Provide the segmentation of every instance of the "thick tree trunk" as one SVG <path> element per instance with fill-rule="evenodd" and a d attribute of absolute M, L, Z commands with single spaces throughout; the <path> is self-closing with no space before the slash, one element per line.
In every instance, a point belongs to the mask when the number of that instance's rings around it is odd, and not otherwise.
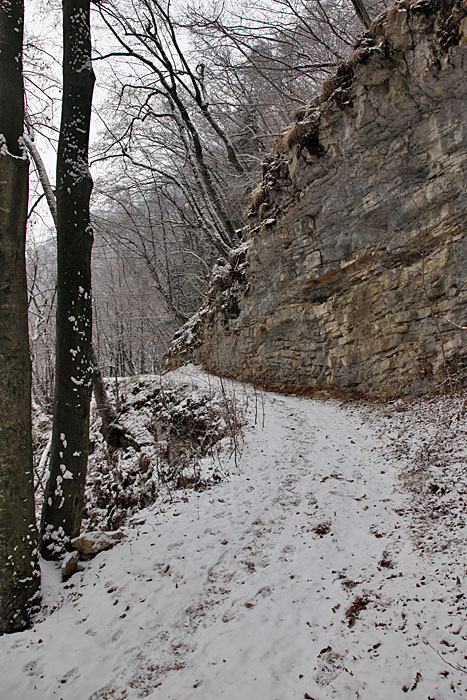
<path fill-rule="evenodd" d="M 23 128 L 22 50 L 23 8 L 21 1 L 0 4 L 0 349 L 0 634 L 17 631 L 27 626 L 30 615 L 39 602 L 40 571 L 38 563 L 34 500 L 31 424 L 31 372 L 28 341 L 27 295 L 25 261 L 25 242 L 28 193 L 28 161 L 20 145 Z"/>
<path fill-rule="evenodd" d="M 13 0 L 0 3 L 0 67 L 1 71 L 0 90 L 0 137 L 6 145 L 10 154 L 22 157 L 22 150 L 19 140 L 23 134 L 24 105 L 23 94 L 22 59 L 23 29 L 23 20 L 24 10 L 22 0 Z"/>
<path fill-rule="evenodd" d="M 54 559 L 60 557 L 71 538 L 79 534 L 84 502 L 84 494 L 89 446 L 89 408 L 92 386 L 92 357 L 91 344 L 92 322 L 91 287 L 91 253 L 93 238 L 89 215 L 89 204 L 92 187 L 92 181 L 88 168 L 88 144 L 94 76 L 91 59 L 89 0 L 64 0 L 63 5 L 63 100 L 57 163 L 57 292 L 56 377 L 53 431 L 49 479 L 46 487 L 41 524 L 41 551 L 45 558 Z"/>
<path fill-rule="evenodd" d="M 94 348 L 91 348 L 93 368 L 92 382 L 96 405 L 102 424 L 102 434 L 109 448 L 113 449 L 136 444 L 130 434 L 119 424 L 117 414 L 112 405 L 107 393 Z M 46 168 L 33 140 L 29 136 L 25 136 L 24 141 L 36 168 L 49 208 L 56 230 L 57 228 L 57 215 L 56 198 L 49 180 Z M 183 324 L 187 320 L 183 318 Z"/>

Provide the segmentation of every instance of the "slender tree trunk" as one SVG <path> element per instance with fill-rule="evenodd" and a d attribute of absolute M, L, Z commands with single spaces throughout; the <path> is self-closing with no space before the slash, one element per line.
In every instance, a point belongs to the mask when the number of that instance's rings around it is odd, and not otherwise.
<path fill-rule="evenodd" d="M 0 451 L 0 634 L 17 631 L 27 626 L 30 615 L 39 602 L 40 571 L 38 563 L 34 499 L 31 423 L 31 370 L 28 341 L 27 291 L 25 261 L 25 244 L 28 195 L 28 161 L 20 145 L 24 116 L 22 66 L 23 6 L 22 0 L 13 0 L 7 3 L 0 3 Z"/>
<path fill-rule="evenodd" d="M 229 247 L 234 247 L 236 240 L 236 236 L 234 227 L 231 220 L 225 209 L 223 200 L 217 190 L 212 178 L 208 167 L 205 161 L 203 147 L 197 130 L 193 123 L 185 106 L 175 93 L 171 93 L 171 98 L 178 109 L 181 117 L 190 135 L 193 146 L 193 151 L 195 160 L 198 166 L 200 175 L 202 179 L 208 195 L 219 218 L 222 223 L 224 230 L 224 236 Z"/>
<path fill-rule="evenodd" d="M 89 204 L 92 187 L 92 181 L 88 168 L 88 144 L 94 76 L 91 59 L 89 0 L 63 0 L 63 101 L 57 161 L 57 290 L 56 379 L 54 402 L 54 417 L 49 479 L 45 490 L 41 526 L 41 550 L 45 558 L 54 559 L 61 556 L 70 539 L 79 534 L 84 502 L 84 494 L 89 446 L 89 408 L 92 386 L 92 350 L 91 253 L 93 238 L 89 214 Z"/>
<path fill-rule="evenodd" d="M 360 20 L 367 30 L 371 27 L 371 20 L 369 16 L 363 0 L 351 0 L 357 15 Z"/>
<path fill-rule="evenodd" d="M 92 350 L 93 368 L 93 388 L 96 405 L 101 421 L 101 431 L 108 447 L 112 450 L 121 448 L 131 446 L 138 450 L 140 448 L 133 436 L 119 423 L 118 416 L 109 399 L 105 387 L 103 378 L 97 360 L 94 350 Z"/>
<path fill-rule="evenodd" d="M 57 228 L 57 219 L 56 198 L 47 173 L 45 166 L 38 150 L 32 138 L 25 134 L 24 137 L 24 142 L 28 150 L 36 168 L 39 179 L 53 220 L 55 228 Z"/>

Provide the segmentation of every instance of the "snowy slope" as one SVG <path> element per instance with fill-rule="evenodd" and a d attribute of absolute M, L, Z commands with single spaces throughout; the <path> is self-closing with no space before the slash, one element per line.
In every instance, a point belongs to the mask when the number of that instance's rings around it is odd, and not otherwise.
<path fill-rule="evenodd" d="M 467 588 L 466 527 L 460 513 L 465 495 L 465 452 L 458 451 L 448 466 L 461 485 L 450 511 L 460 508 L 452 534 L 438 522 L 433 532 L 446 535 L 440 547 L 421 547 L 414 492 L 399 477 L 404 458 L 394 454 L 394 434 L 409 441 L 406 413 L 400 421 L 354 405 L 258 393 L 249 389 L 248 422 L 240 458 L 222 466 L 231 473 L 228 480 L 202 492 L 188 492 L 172 503 L 157 504 L 133 517 L 122 543 L 92 560 L 85 571 L 62 584 L 54 564 L 43 563 L 44 597 L 47 607 L 31 631 L 0 638 L 1 700 L 66 700 L 150 698 L 156 700 L 290 700 L 294 698 L 388 700 L 409 696 L 415 700 L 467 698 Z M 180 374 L 190 373 L 199 384 L 207 381 L 203 374 L 189 367 Z M 411 427 L 414 441 L 427 439 Z"/>

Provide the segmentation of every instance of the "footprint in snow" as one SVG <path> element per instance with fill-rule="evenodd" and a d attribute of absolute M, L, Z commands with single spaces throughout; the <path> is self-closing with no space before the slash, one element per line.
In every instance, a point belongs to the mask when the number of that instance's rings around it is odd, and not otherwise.
<path fill-rule="evenodd" d="M 37 661 L 33 659 L 33 661 L 27 663 L 23 668 L 25 674 L 30 676 L 34 676 L 39 674 L 40 672 Z"/>

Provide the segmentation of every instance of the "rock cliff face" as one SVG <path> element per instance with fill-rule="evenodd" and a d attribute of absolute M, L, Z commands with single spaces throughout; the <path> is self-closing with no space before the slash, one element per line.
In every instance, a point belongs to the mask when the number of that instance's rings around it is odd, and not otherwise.
<path fill-rule="evenodd" d="M 348 61 L 323 86 L 321 96 L 301 114 L 279 142 L 250 201 L 248 216 L 250 224 L 249 241 L 214 272 L 207 306 L 177 335 L 170 358 L 172 366 L 190 359 L 215 372 L 293 390 L 303 387 L 357 391 L 369 395 L 395 395 L 418 391 L 467 365 L 467 332 L 457 326 L 467 326 L 466 135 L 467 0 L 420 0 L 399 2 L 365 35 Z"/>

